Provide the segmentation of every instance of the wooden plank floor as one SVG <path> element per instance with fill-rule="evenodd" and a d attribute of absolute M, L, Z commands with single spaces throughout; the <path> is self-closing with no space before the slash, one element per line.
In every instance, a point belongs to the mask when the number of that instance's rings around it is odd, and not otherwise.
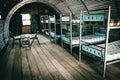
<path fill-rule="evenodd" d="M 30 47 L 32 48 L 21 48 L 18 43 L 15 43 L 12 49 L 10 48 L 12 47 L 11 42 L 10 42 L 4 55 L 0 57 L 0 80 L 105 80 L 93 69 L 94 65 L 94 63 L 91 63 L 92 65 L 92 68 L 91 66 L 87 65 L 87 61 L 86 63 L 85 60 L 83 62 L 79 62 L 69 53 L 64 49 L 59 46 L 54 44 L 55 43 L 47 42 L 43 44 L 39 45 L 35 41 L 34 44 Z M 115 66 L 108 66 L 109 69 L 112 69 L 113 73 L 114 74 L 118 75 L 120 71 L 119 66 L 117 65 Z M 107 76 L 106 80 L 119 80 L 119 76 L 115 77 L 116 76 Z M 108 74 L 112 75 L 112 72 Z M 118 72 L 115 73 L 114 70 Z"/>

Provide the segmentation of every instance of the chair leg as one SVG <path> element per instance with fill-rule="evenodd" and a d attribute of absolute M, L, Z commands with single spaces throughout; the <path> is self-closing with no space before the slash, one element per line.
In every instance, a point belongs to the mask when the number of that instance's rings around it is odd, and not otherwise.
<path fill-rule="evenodd" d="M 13 47 L 15 43 L 15 39 L 13 37 L 13 41 L 12 46 Z"/>
<path fill-rule="evenodd" d="M 39 46 L 40 44 L 40 43 L 38 39 L 38 37 L 35 39 L 37 39 Z"/>
<path fill-rule="evenodd" d="M 38 44 L 40 45 L 40 43 L 38 39 L 38 37 L 37 37 L 33 38 L 33 39 L 30 45 L 31 46 L 32 45 L 35 39 L 37 39 Z"/>

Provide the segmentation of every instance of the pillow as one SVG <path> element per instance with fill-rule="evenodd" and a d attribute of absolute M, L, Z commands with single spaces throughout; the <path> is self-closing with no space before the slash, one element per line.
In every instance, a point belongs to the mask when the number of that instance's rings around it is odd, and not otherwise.
<path fill-rule="evenodd" d="M 102 33 L 95 32 L 94 34 L 98 36 L 106 36 L 104 35 L 106 34 Z"/>

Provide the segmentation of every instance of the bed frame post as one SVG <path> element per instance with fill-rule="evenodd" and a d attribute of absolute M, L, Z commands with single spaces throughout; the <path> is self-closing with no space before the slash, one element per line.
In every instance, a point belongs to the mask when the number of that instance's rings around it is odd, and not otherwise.
<path fill-rule="evenodd" d="M 55 45 L 56 43 L 56 16 L 54 14 L 54 19 L 55 19 L 54 23 L 55 31 Z"/>
<path fill-rule="evenodd" d="M 105 79 L 106 73 L 106 69 L 107 61 L 106 57 L 107 59 L 107 54 L 108 50 L 107 52 L 108 46 L 109 36 L 109 32 L 110 28 L 109 30 L 110 24 L 110 18 L 111 10 L 111 6 L 109 6 L 108 18 L 107 25 L 106 40 L 105 48 L 104 59 L 104 65 L 103 76 Z"/>
<path fill-rule="evenodd" d="M 48 16 L 48 24 L 49 32 L 48 30 L 49 34 L 50 41 L 52 41 L 51 38 L 50 34 L 51 30 L 51 25 L 50 20 L 50 16 Z"/>
<path fill-rule="evenodd" d="M 70 23 L 70 51 L 72 54 L 72 13 L 70 13 L 70 21 L 69 19 Z"/>
<path fill-rule="evenodd" d="M 39 15 L 40 21 L 40 25 L 43 25 L 42 24 L 42 23 L 41 20 L 42 22 L 41 15 Z M 42 29 L 44 28 L 41 26 L 40 26 L 42 31 Z"/>
<path fill-rule="evenodd" d="M 47 29 L 46 26 L 46 17 L 47 16 L 43 15 L 43 26 L 46 30 Z"/>
<path fill-rule="evenodd" d="M 63 48 L 63 40 L 62 37 L 63 39 L 63 35 L 62 32 L 63 34 L 62 27 L 62 14 L 60 14 L 60 22 L 61 34 L 61 45 Z"/>
<path fill-rule="evenodd" d="M 81 54 L 82 50 L 81 47 L 82 47 L 81 43 L 82 35 L 82 21 L 83 11 L 80 11 L 80 29 L 79 27 L 80 31 L 79 36 L 80 34 L 79 39 L 79 61 L 81 61 Z"/>

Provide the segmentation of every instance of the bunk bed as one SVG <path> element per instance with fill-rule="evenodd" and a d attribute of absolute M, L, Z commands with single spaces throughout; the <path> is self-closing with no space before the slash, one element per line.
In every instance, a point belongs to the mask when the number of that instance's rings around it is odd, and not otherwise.
<path fill-rule="evenodd" d="M 79 46 L 79 60 L 81 60 L 81 56 L 82 50 L 84 48 L 81 47 L 83 44 L 87 46 L 90 45 L 95 45 L 100 43 L 105 42 L 106 35 L 105 32 L 103 32 L 99 30 L 95 30 L 95 27 L 104 27 L 105 30 L 105 23 L 104 25 L 105 21 L 105 14 L 104 13 L 90 14 L 86 13 L 86 11 L 81 11 L 80 15 L 81 19 L 80 25 L 81 24 L 80 28 L 80 32 L 81 32 L 82 32 L 82 28 L 85 27 L 86 27 L 86 30 L 87 34 L 85 35 L 83 35 L 80 33 L 80 38 L 79 42 L 80 40 L 79 44 L 80 48 Z M 100 23 L 102 24 L 97 24 Z M 90 24 L 87 24 L 88 23 Z M 95 25 L 96 24 L 98 25 Z"/>
<path fill-rule="evenodd" d="M 54 15 L 45 15 L 42 17 L 41 15 L 41 23 L 43 24 L 42 33 L 45 33 L 46 36 L 50 38 L 49 39 L 52 41 L 55 41 L 56 44 L 57 39 L 60 38 L 61 33 L 60 29 L 57 29 L 56 24 L 56 16 Z"/>
<path fill-rule="evenodd" d="M 50 17 L 49 15 L 48 22 L 48 31 L 50 40 L 55 42 L 56 43 L 58 37 L 59 37 L 56 33 L 56 16 L 55 15 L 51 15 Z"/>
<path fill-rule="evenodd" d="M 83 53 L 90 56 L 101 60 L 101 62 L 102 60 L 104 64 L 103 67 L 104 65 L 103 70 L 103 74 L 102 74 L 105 79 L 106 73 L 107 64 L 108 65 L 115 63 L 120 62 L 120 39 L 119 39 L 116 41 L 112 41 L 108 40 L 110 39 L 110 32 L 111 30 L 120 29 L 120 26 L 119 25 L 115 26 L 112 26 L 111 28 L 110 23 L 110 18 L 111 10 L 111 6 L 109 6 L 108 12 L 107 27 L 105 39 L 105 43 L 97 44 L 93 45 L 87 44 L 83 44 L 81 39 L 80 43 L 80 47 L 81 46 L 79 54 L 79 60 L 81 60 L 81 53 Z M 119 34 L 120 36 L 120 33 Z M 82 36 L 81 37 L 82 39 Z"/>
<path fill-rule="evenodd" d="M 71 13 L 70 16 L 65 17 L 67 16 L 61 16 L 61 21 L 62 25 L 67 25 L 68 26 L 69 24 L 70 29 L 70 33 L 64 34 L 63 33 L 61 37 L 62 41 L 62 46 L 63 44 L 64 43 L 70 45 L 71 49 L 70 48 L 72 54 L 72 48 L 75 47 L 79 47 L 80 45 L 80 35 L 82 35 L 81 41 L 83 42 L 81 43 L 86 43 L 93 44 L 100 43 L 105 41 L 105 33 L 99 32 L 95 32 L 91 34 L 87 35 L 86 34 L 87 30 L 83 28 L 81 29 L 80 30 L 81 27 L 79 26 L 83 25 L 79 22 L 81 21 L 84 20 L 82 21 L 87 21 L 88 22 L 89 21 L 93 21 L 97 22 L 98 21 L 103 22 L 104 20 L 104 14 L 93 15 L 91 16 L 92 15 L 87 15 L 84 17 L 82 17 L 84 18 L 80 17 L 81 18 L 83 19 L 80 19 L 82 20 L 74 18 L 72 15 Z M 78 31 L 73 30 L 75 29 L 73 28 L 78 27 L 77 29 Z M 95 16 L 96 17 L 97 15 L 97 20 L 96 18 L 94 19 L 93 17 Z M 88 19 L 88 17 L 91 17 L 89 20 Z M 93 19 L 91 19 L 92 17 Z"/>
<path fill-rule="evenodd" d="M 61 42 L 62 48 L 64 43 L 70 45 L 70 51 L 72 54 L 72 48 L 76 46 L 79 46 L 77 45 L 73 45 L 74 43 L 73 42 L 76 42 L 73 37 L 76 37 L 74 36 L 79 37 L 79 35 L 75 35 L 80 33 L 78 32 L 79 33 L 75 32 L 74 32 L 73 28 L 76 27 L 80 28 L 79 27 L 80 23 L 79 25 L 80 20 L 79 19 L 75 19 L 71 13 L 70 14 L 69 16 L 65 16 L 61 15 L 60 17 L 61 19 L 60 18 L 61 22 Z M 63 28 L 69 31 L 70 32 L 66 32 L 64 35 L 62 31 L 62 30 Z M 75 43 L 75 44 L 76 44 L 77 43 Z"/>
<path fill-rule="evenodd" d="M 44 34 L 46 30 L 44 23 L 44 15 L 41 15 L 40 17 L 40 21 L 41 33 L 43 33 Z"/>
<path fill-rule="evenodd" d="M 41 30 L 42 33 L 48 36 L 49 34 L 49 33 L 48 30 L 49 32 L 48 25 L 48 18 L 49 20 L 48 15 L 41 15 L 40 18 Z"/>
<path fill-rule="evenodd" d="M 51 38 L 56 39 L 56 18 L 54 14 L 53 16 L 49 16 L 49 34 Z"/>
<path fill-rule="evenodd" d="M 49 16 L 48 15 L 44 15 L 44 23 L 45 29 L 44 27 L 45 31 L 45 35 L 49 36 Z"/>
<path fill-rule="evenodd" d="M 79 32 L 80 34 L 79 29 L 80 20 L 78 19 L 72 19 L 74 17 L 70 16 L 71 18 L 70 20 L 66 20 L 64 16 L 63 18 L 63 22 L 62 20 L 63 24 L 69 25 L 67 24 L 69 24 L 71 28 L 70 27 L 70 32 L 67 32 L 64 34 L 63 35 L 61 38 L 62 38 L 63 42 L 67 44 L 73 46 L 71 47 L 75 46 L 78 46 L 79 44 Z M 75 28 L 76 26 L 76 30 L 72 28 Z M 78 30 L 77 31 L 77 29 L 78 29 Z"/>
<path fill-rule="evenodd" d="M 81 49 L 81 53 L 83 53 L 93 58 L 97 58 L 98 59 L 104 63 L 104 70 L 103 73 L 104 71 L 103 76 L 104 78 L 106 74 L 106 65 L 114 64 L 115 63 L 120 62 L 120 40 L 109 42 L 109 34 L 108 34 L 111 29 L 120 29 L 120 26 L 116 26 L 118 27 L 109 27 L 107 31 L 108 32 L 106 38 L 106 43 L 98 44 L 96 45 L 82 44 Z M 120 36 L 120 33 L 119 34 Z"/>
<path fill-rule="evenodd" d="M 69 25 L 70 27 L 70 16 L 66 16 L 60 15 L 60 19 L 61 31 L 61 45 L 63 48 L 63 37 L 66 32 L 63 33 L 63 30 L 67 30 L 65 31 L 69 32 L 68 27 Z"/>
<path fill-rule="evenodd" d="M 50 16 L 49 19 L 50 28 L 51 28 L 50 34 L 51 38 L 55 39 L 55 41 L 59 38 L 61 37 L 61 31 L 59 25 L 58 27 L 58 23 L 60 26 L 60 20 L 56 19 L 56 16 L 54 15 L 52 16 Z"/>

